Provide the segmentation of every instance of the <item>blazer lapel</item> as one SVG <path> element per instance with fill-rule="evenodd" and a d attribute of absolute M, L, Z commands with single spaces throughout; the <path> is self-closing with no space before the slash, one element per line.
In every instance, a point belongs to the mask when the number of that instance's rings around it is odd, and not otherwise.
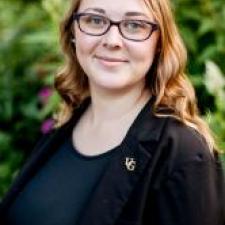
<path fill-rule="evenodd" d="M 122 143 L 120 154 L 115 155 L 104 174 L 99 184 L 95 190 L 92 196 L 93 196 L 87 205 L 79 223 L 81 225 L 90 225 L 90 220 L 92 225 L 109 225 L 114 224 L 122 210 L 123 207 L 128 199 L 130 194 L 141 175 L 146 167 L 151 156 L 141 147 L 137 141 L 130 139 L 132 140 L 126 140 L 131 143 Z"/>
<path fill-rule="evenodd" d="M 132 191 L 143 173 L 150 163 L 154 153 L 155 147 L 149 147 L 157 145 L 151 145 L 151 143 L 158 141 L 164 125 L 162 118 L 160 123 L 152 114 L 151 109 L 153 102 L 152 98 L 141 111 L 129 130 L 126 137 L 121 145 L 121 151 L 112 158 L 111 162 L 104 173 L 102 178 L 92 195 L 83 213 L 80 218 L 79 225 L 102 225 L 112 225 L 116 222 Z"/>

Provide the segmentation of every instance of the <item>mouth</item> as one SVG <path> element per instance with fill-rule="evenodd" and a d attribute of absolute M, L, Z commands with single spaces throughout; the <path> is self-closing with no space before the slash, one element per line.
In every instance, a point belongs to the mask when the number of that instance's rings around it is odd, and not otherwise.
<path fill-rule="evenodd" d="M 97 56 L 97 55 L 94 57 L 101 61 L 105 62 L 114 63 L 124 63 L 129 61 L 127 60 L 122 58 L 118 58 L 103 56 Z"/>

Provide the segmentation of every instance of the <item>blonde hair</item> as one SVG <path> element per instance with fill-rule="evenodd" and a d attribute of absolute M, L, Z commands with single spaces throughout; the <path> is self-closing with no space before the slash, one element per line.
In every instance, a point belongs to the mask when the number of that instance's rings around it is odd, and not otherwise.
<path fill-rule="evenodd" d="M 184 72 L 186 67 L 187 55 L 184 45 L 176 26 L 169 0 L 144 0 L 145 3 L 151 11 L 160 28 L 160 34 L 158 46 L 159 50 L 155 57 L 152 67 L 146 77 L 146 86 L 156 98 L 154 106 L 156 115 L 161 116 L 172 116 L 198 131 L 203 136 L 211 151 L 212 151 L 216 148 L 214 139 L 206 123 L 200 118 L 197 106 L 195 94 L 193 87 Z M 78 10 L 80 0 L 73 0 L 70 8 L 61 24 L 60 30 L 61 32 L 61 43 L 63 51 L 66 57 L 66 62 L 63 69 L 58 73 L 55 79 L 55 86 L 62 98 L 62 102 L 59 111 L 56 115 L 56 126 L 60 126 L 69 120 L 75 107 L 79 106 L 89 94 L 88 79 L 78 62 L 75 52 L 74 44 L 70 41 L 73 37 L 72 28 L 73 23 L 72 14 Z M 168 115 L 168 108 L 170 112 Z"/>

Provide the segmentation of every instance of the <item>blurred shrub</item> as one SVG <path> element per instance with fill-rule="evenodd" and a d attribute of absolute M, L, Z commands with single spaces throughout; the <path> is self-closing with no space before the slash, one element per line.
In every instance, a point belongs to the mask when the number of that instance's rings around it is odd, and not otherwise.
<path fill-rule="evenodd" d="M 218 139 L 219 147 L 224 150 L 225 148 L 225 106 L 224 102 L 225 98 L 225 76 L 216 64 L 211 61 L 207 61 L 206 64 L 206 72 L 204 76 L 204 83 L 209 93 L 213 95 L 215 100 L 215 108 L 217 109 L 212 112 L 208 111 L 206 115 L 206 119 L 216 135 L 217 139 Z"/>
<path fill-rule="evenodd" d="M 224 62 L 225 56 L 225 23 L 221 22 L 225 20 L 225 2 L 222 0 L 173 0 L 177 20 L 182 36 L 187 47 L 189 56 L 188 69 L 188 73 L 195 86 L 199 104 L 199 108 L 212 129 L 216 135 L 218 142 L 218 144 L 222 150 L 225 150 L 225 105 L 224 101 L 225 97 L 225 87 L 224 83 L 225 75 L 225 66 Z"/>
<path fill-rule="evenodd" d="M 45 1 L 27 4 L 19 1 L 14 1 L 13 4 L 9 1 L 0 1 L 0 27 L 1 33 L 0 38 L 0 75 L 0 88 L 1 92 L 0 97 L 0 184 L 0 196 L 5 192 L 12 179 L 14 174 L 21 165 L 25 158 L 30 152 L 34 144 L 42 132 L 46 132 L 46 119 L 50 117 L 58 101 L 58 97 L 56 93 L 52 91 L 53 75 L 61 62 L 62 57 L 59 51 L 58 42 L 58 19 L 61 15 L 62 11 L 62 2 L 58 1 Z M 52 95 L 47 94 L 46 89 L 50 90 Z M 56 13 L 57 5 L 59 10 Z"/>
<path fill-rule="evenodd" d="M 57 105 L 59 98 L 52 88 L 54 74 L 63 61 L 58 42 L 58 24 L 69 1 L 59 0 L 44 0 L 40 1 L 16 0 L 10 0 L 8 1 L 0 1 L 0 29 L 1 33 L 0 38 L 0 103 L 0 197 L 6 191 L 13 178 L 36 142 L 41 134 L 47 132 L 52 126 L 51 116 Z M 195 86 L 201 112 L 217 135 L 221 147 L 225 149 L 225 125 L 224 86 L 225 63 L 224 65 L 225 51 L 225 5 L 223 0 L 172 0 L 178 24 L 189 53 L 188 72 Z"/>
<path fill-rule="evenodd" d="M 174 5 L 176 14 L 177 22 L 180 28 L 181 33 L 188 50 L 189 57 L 188 72 L 195 86 L 199 101 L 199 106 L 203 114 L 210 110 L 214 111 L 217 110 L 215 103 L 215 99 L 213 95 L 207 91 L 203 81 L 203 75 L 205 72 L 205 63 L 208 59 L 214 62 L 220 67 L 222 71 L 225 71 L 225 66 L 224 62 L 225 54 L 225 23 L 221 22 L 225 20 L 225 4 L 223 0 L 173 0 Z"/>

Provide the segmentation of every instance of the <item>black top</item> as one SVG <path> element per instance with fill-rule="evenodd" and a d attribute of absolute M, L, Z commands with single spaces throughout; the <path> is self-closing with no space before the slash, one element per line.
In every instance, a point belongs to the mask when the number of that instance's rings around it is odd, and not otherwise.
<path fill-rule="evenodd" d="M 134 121 L 120 147 L 119 151 L 112 155 L 111 159 L 94 190 L 79 219 L 74 225 L 129 225 L 127 224 L 138 225 L 225 225 L 225 190 L 224 173 L 222 169 L 222 165 L 216 154 L 211 154 L 203 138 L 193 129 L 189 127 L 172 117 L 161 117 L 155 116 L 152 112 L 153 102 L 149 101 Z M 87 102 L 74 110 L 72 118 L 60 128 L 56 129 L 43 138 L 36 146 L 31 156 L 22 169 L 9 190 L 0 203 L 0 224 L 5 225 L 4 220 L 9 209 L 30 181 L 32 177 L 42 169 L 44 162 L 54 155 L 61 143 L 69 137 L 75 125 L 85 110 L 89 103 Z"/>
<path fill-rule="evenodd" d="M 115 151 L 109 150 L 111 151 L 95 156 L 86 156 L 82 155 L 73 148 L 72 142 L 67 140 L 42 168 L 25 187 L 10 208 L 7 216 L 8 224 L 13 225 L 70 225 L 74 225 L 78 219 L 88 200 L 94 189 L 98 183 L 102 173 L 112 155 Z M 119 149 L 119 147 L 113 149 Z"/>

